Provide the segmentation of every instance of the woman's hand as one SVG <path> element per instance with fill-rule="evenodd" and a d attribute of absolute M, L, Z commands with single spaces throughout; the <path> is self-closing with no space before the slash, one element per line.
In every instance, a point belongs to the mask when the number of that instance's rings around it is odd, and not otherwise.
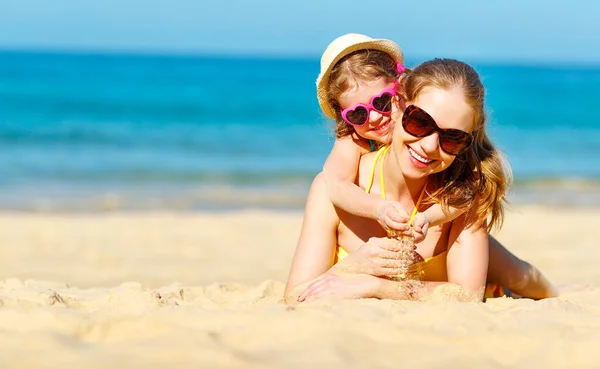
<path fill-rule="evenodd" d="M 379 279 L 373 276 L 364 274 L 340 274 L 330 271 L 321 278 L 309 285 L 298 297 L 298 302 L 311 302 L 327 296 L 334 298 L 345 299 L 353 299 L 374 297 L 379 284 Z"/>
<path fill-rule="evenodd" d="M 356 251 L 346 257 L 336 264 L 331 270 L 340 273 L 367 274 L 373 276 L 395 276 L 407 272 L 412 260 L 405 260 L 401 258 L 400 245 L 399 241 L 395 239 L 385 238 L 378 238 L 372 237 Z"/>

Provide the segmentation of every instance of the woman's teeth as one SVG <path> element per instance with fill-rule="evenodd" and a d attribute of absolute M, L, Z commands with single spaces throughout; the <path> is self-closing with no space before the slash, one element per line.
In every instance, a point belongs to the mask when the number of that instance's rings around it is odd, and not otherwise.
<path fill-rule="evenodd" d="M 408 150 L 412 157 L 421 162 L 425 164 L 427 164 L 433 161 L 434 160 L 424 158 L 415 152 L 412 148 L 408 147 Z"/>

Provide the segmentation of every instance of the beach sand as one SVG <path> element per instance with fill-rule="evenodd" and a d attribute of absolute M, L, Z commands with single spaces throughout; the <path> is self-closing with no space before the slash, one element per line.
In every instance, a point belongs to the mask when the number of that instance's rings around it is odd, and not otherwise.
<path fill-rule="evenodd" d="M 508 211 L 504 229 L 496 235 L 514 253 L 538 266 L 554 284 L 568 288 L 585 284 L 589 287 L 556 298 L 539 301 L 498 298 L 483 303 L 415 302 L 382 300 L 326 301 L 292 308 L 280 303 L 302 218 L 301 212 L 240 211 L 225 213 L 94 213 L 86 214 L 0 213 L 0 368 L 161 368 L 174 366 L 212 368 L 409 368 L 468 367 L 487 368 L 520 367 L 565 368 L 598 368 L 600 360 L 600 209 L 521 206 Z"/>

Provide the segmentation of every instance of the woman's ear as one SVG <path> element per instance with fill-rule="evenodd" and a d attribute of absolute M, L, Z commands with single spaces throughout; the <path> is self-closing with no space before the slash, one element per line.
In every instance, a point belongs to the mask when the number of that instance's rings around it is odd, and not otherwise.
<path fill-rule="evenodd" d="M 394 98 L 392 106 L 392 119 L 393 121 L 397 121 L 401 120 L 405 109 L 406 109 L 406 105 L 405 101 L 403 97 L 397 94 Z"/>
<path fill-rule="evenodd" d="M 395 98 L 395 104 L 400 111 L 403 112 L 406 108 L 406 103 L 404 98 L 400 95 L 396 95 Z"/>

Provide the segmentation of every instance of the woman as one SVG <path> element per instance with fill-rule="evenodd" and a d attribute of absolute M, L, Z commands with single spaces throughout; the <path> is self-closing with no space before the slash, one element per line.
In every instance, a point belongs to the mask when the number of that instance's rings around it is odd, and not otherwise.
<path fill-rule="evenodd" d="M 481 301 L 484 297 L 486 282 L 498 283 L 521 295 L 536 298 L 556 296 L 555 290 L 537 269 L 513 256 L 487 233 L 493 225 L 501 225 L 506 182 L 502 158 L 485 133 L 484 89 L 477 73 L 465 63 L 447 59 L 435 59 L 419 66 L 401 81 L 405 95 L 393 113 L 397 122 L 391 144 L 377 153 L 368 154 L 361 157 L 357 184 L 366 191 L 400 203 L 406 208 L 421 212 L 436 203 L 445 207 L 468 208 L 466 212 L 452 222 L 430 228 L 425 238 L 414 250 L 415 261 L 407 275 L 420 279 L 420 283 L 393 277 L 406 272 L 404 259 L 399 258 L 400 247 L 397 241 L 385 238 L 387 233 L 376 221 L 354 216 L 332 205 L 322 175 L 315 178 L 308 197 L 303 225 L 285 292 L 286 302 L 309 301 L 330 295 L 341 298 L 361 298 L 366 297 L 422 300 L 440 287 L 460 300 Z M 376 112 L 369 116 L 370 121 L 381 119 Z M 360 85 L 360 75 L 355 82 Z"/>

